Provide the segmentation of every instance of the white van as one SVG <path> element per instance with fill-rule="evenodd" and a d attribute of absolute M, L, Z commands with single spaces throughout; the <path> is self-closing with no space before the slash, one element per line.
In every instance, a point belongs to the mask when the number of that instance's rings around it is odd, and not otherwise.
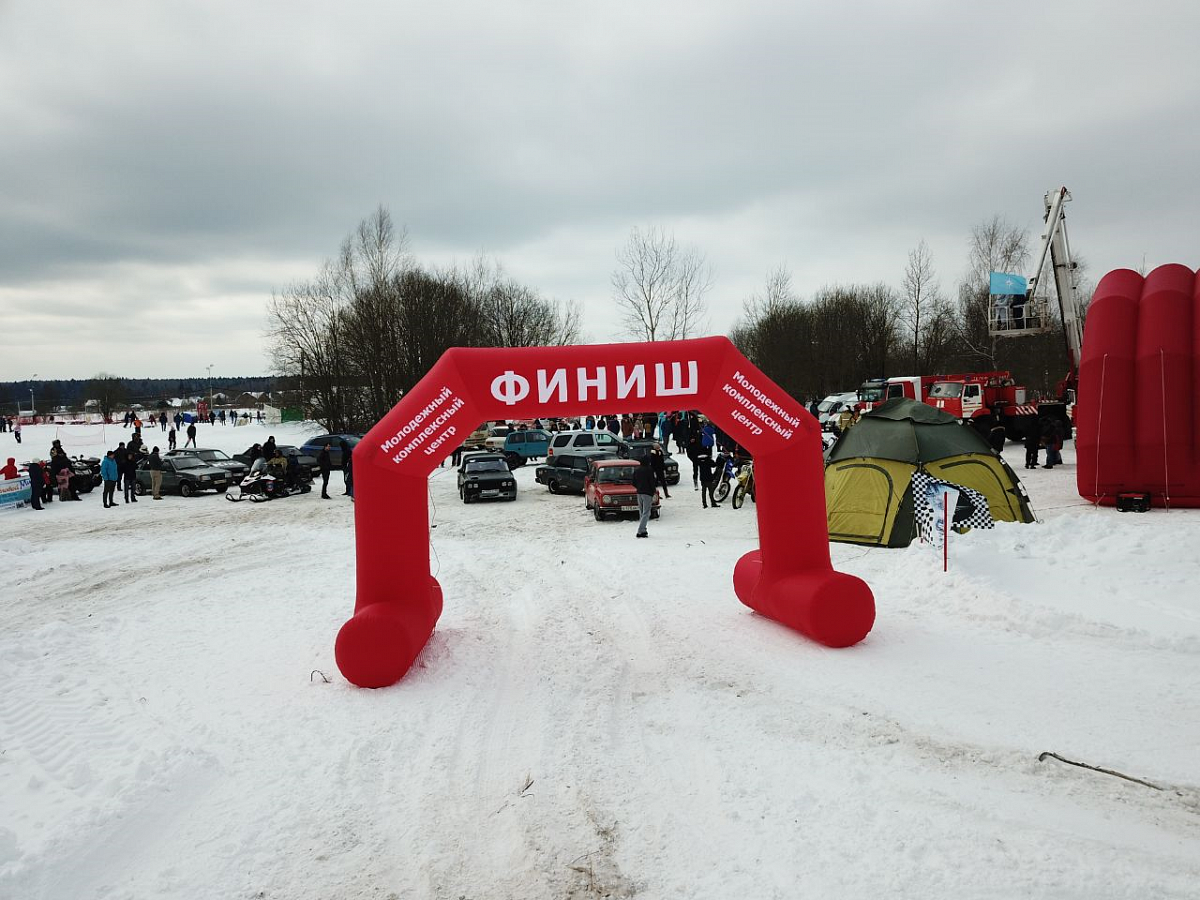
<path fill-rule="evenodd" d="M 857 392 L 847 392 L 827 396 L 818 405 L 818 420 L 824 432 L 832 431 L 838 420 L 840 413 L 847 407 L 852 408 L 859 400 Z"/>

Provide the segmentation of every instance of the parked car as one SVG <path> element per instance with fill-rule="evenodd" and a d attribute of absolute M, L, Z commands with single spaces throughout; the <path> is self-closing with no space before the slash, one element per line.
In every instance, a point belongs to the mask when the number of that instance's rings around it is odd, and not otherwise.
<path fill-rule="evenodd" d="M 343 465 L 342 454 L 340 443 L 344 440 L 353 450 L 362 439 L 363 435 L 348 433 L 342 434 L 326 434 L 307 440 L 299 449 L 302 454 L 311 457 L 315 460 L 319 455 L 323 447 L 329 447 L 332 468 L 341 469 Z"/>
<path fill-rule="evenodd" d="M 509 426 L 501 424 L 490 427 L 488 433 L 483 442 L 483 447 L 490 451 L 498 452 L 502 450 L 508 435 L 514 430 Z"/>
<path fill-rule="evenodd" d="M 618 517 L 623 514 L 638 513 L 637 491 L 633 484 L 633 474 L 641 463 L 623 459 L 596 460 L 590 464 L 591 472 L 585 480 L 584 494 L 586 508 L 591 509 L 597 521 L 602 521 L 609 516 Z M 660 496 L 656 489 L 652 504 L 651 519 L 659 516 Z"/>
<path fill-rule="evenodd" d="M 562 452 L 573 452 L 593 450 L 605 450 L 613 452 L 622 458 L 629 455 L 629 446 L 623 439 L 603 430 L 570 430 L 557 433 L 552 437 L 547 453 L 548 458 Z"/>
<path fill-rule="evenodd" d="M 230 476 L 230 483 L 237 484 L 241 482 L 250 469 L 248 465 L 232 458 L 223 451 L 217 449 L 203 448 L 187 448 L 168 451 L 164 456 L 163 459 L 187 456 L 196 457 L 206 464 L 226 470 Z"/>
<path fill-rule="evenodd" d="M 508 432 L 502 447 L 503 454 L 509 462 L 510 468 L 517 468 L 529 460 L 547 456 L 551 434 L 543 429 L 519 429 Z"/>
<path fill-rule="evenodd" d="M 657 446 L 663 449 L 664 459 L 665 478 L 668 485 L 677 485 L 680 479 L 679 464 L 672 456 L 669 450 L 656 440 L 646 439 L 636 439 L 628 442 L 629 450 L 628 458 L 639 460 L 648 455 L 652 447 Z"/>
<path fill-rule="evenodd" d="M 830 395 L 823 399 L 818 405 L 818 420 L 823 431 L 828 432 L 832 431 L 836 425 L 841 412 L 848 407 L 851 408 L 860 401 L 857 392 L 849 392 Z"/>
<path fill-rule="evenodd" d="M 168 458 L 162 457 L 162 490 L 166 492 L 177 492 L 187 498 L 201 491 L 210 490 L 223 493 L 230 483 L 230 474 L 224 469 L 209 465 L 194 456 L 187 455 Z M 151 476 L 147 460 L 141 460 L 136 473 L 135 493 L 141 496 L 152 489 Z"/>
<path fill-rule="evenodd" d="M 548 459 L 545 464 L 538 467 L 535 472 L 535 479 L 538 483 L 547 485 L 550 493 L 560 494 L 565 493 L 581 493 L 584 489 L 584 483 L 589 471 L 589 463 L 595 460 L 616 458 L 615 453 L 608 451 L 559 453 Z"/>
<path fill-rule="evenodd" d="M 468 450 L 476 450 L 484 447 L 484 443 L 489 434 L 489 428 L 485 422 L 472 431 L 463 441 L 463 447 Z"/>
<path fill-rule="evenodd" d="M 458 484 L 459 494 L 464 503 L 470 503 L 479 499 L 496 499 L 515 500 L 517 495 L 516 481 L 509 468 L 504 456 L 499 454 L 476 453 L 465 456 L 458 471 Z"/>

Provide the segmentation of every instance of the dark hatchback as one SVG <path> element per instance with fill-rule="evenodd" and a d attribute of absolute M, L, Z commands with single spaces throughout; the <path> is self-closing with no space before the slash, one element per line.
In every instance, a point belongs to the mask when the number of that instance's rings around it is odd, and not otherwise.
<path fill-rule="evenodd" d="M 481 499 L 501 499 L 513 501 L 517 495 L 516 481 L 504 457 L 499 454 L 473 454 L 464 458 L 458 473 L 458 488 L 460 497 L 465 504 Z"/>
<path fill-rule="evenodd" d="M 212 490 L 222 494 L 230 483 L 230 475 L 226 470 L 206 464 L 198 458 L 191 456 L 180 456 L 172 458 L 162 457 L 162 490 L 166 492 L 177 492 L 185 497 L 190 497 L 201 491 Z M 148 467 L 148 460 L 143 460 L 139 464 L 136 474 L 135 494 L 144 495 L 152 489 L 151 473 Z"/>
<path fill-rule="evenodd" d="M 198 458 L 207 465 L 223 469 L 229 473 L 231 483 L 236 484 L 241 482 L 248 472 L 249 468 L 247 464 L 232 458 L 223 451 L 209 448 L 187 448 L 169 451 L 164 455 L 164 459 L 188 456 Z"/>
<path fill-rule="evenodd" d="M 584 489 L 584 481 L 588 474 L 590 461 L 617 458 L 617 453 L 606 451 L 594 451 L 586 453 L 560 453 L 548 459 L 545 465 L 538 466 L 535 472 L 535 480 L 539 483 L 547 485 L 550 493 L 560 494 L 567 493 L 581 493 Z"/>

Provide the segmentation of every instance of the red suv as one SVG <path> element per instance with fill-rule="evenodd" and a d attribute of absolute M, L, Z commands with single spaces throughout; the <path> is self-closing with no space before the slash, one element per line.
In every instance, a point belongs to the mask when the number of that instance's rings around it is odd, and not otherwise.
<path fill-rule="evenodd" d="M 617 516 L 626 513 L 638 514 L 636 490 L 633 484 L 633 474 L 640 466 L 640 461 L 621 459 L 603 459 L 591 461 L 588 474 L 584 481 L 585 506 L 593 511 L 597 521 L 603 521 L 608 515 Z M 660 498 L 657 489 L 653 498 L 651 518 L 657 518 L 659 514 Z"/>

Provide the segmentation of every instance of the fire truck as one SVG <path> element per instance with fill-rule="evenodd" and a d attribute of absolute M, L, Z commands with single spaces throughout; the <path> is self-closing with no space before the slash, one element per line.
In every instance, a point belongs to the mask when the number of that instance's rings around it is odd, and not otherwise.
<path fill-rule="evenodd" d="M 1020 439 L 1031 425 L 1036 426 L 1040 411 L 1038 403 L 1028 402 L 1026 387 L 1017 384 L 1009 371 L 952 374 L 940 378 L 932 384 L 925 402 L 965 422 L 994 415 L 1005 425 L 1007 437 L 1013 440 Z"/>

